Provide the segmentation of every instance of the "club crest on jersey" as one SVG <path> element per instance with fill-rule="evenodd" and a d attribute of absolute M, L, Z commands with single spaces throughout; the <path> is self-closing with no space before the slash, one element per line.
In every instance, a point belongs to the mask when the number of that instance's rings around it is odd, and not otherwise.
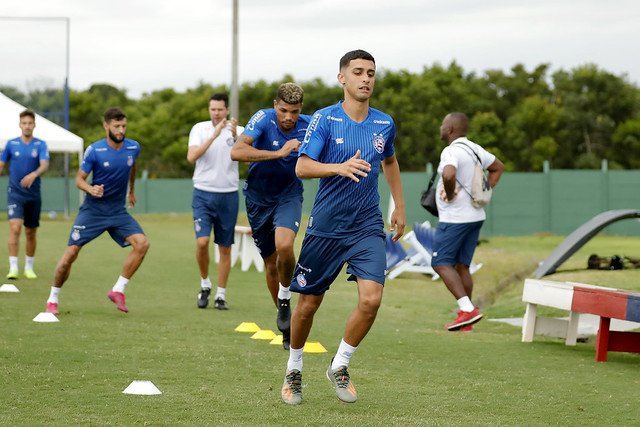
<path fill-rule="evenodd" d="M 133 158 L 132 156 L 128 156 L 127 164 L 130 168 L 133 164 Z"/>
<path fill-rule="evenodd" d="M 235 141 L 234 141 L 233 137 L 231 137 L 226 140 L 226 144 L 230 147 L 232 147 L 233 146 Z"/>
<path fill-rule="evenodd" d="M 307 284 L 306 278 L 305 277 L 303 273 L 301 273 L 297 275 L 296 280 L 298 284 L 301 288 L 304 288 Z"/>
<path fill-rule="evenodd" d="M 384 137 L 380 134 L 375 134 L 374 132 L 373 143 L 374 149 L 380 154 L 384 151 L 385 143 Z"/>
<path fill-rule="evenodd" d="M 38 157 L 38 153 L 36 149 L 32 149 L 31 154 L 31 155 L 33 158 L 37 158 Z"/>

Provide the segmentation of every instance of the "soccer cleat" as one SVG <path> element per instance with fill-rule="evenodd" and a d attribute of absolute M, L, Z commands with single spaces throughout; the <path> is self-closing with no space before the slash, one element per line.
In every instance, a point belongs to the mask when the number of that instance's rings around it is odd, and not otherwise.
<path fill-rule="evenodd" d="M 340 400 L 347 403 L 354 403 L 357 399 L 357 393 L 353 384 L 350 380 L 350 377 L 346 366 L 340 366 L 335 372 L 331 367 L 334 358 L 332 358 L 326 372 L 327 377 L 331 382 L 335 388 L 336 394 L 339 399 Z"/>
<path fill-rule="evenodd" d="M 287 372 L 285 376 L 284 382 L 281 391 L 281 397 L 284 402 L 291 405 L 294 405 L 302 403 L 302 373 L 298 370 L 294 369 Z"/>
<path fill-rule="evenodd" d="M 480 312 L 478 308 L 474 308 L 474 310 L 470 312 L 466 312 L 461 310 L 458 311 L 458 316 L 455 321 L 445 326 L 447 330 L 452 331 L 456 331 L 467 325 L 472 325 L 482 319 L 483 316 Z"/>
<path fill-rule="evenodd" d="M 228 310 L 228 307 L 225 300 L 221 298 L 216 298 L 214 302 L 214 307 L 219 310 Z"/>
<path fill-rule="evenodd" d="M 278 299 L 277 325 L 278 329 L 283 332 L 290 330 L 290 322 L 291 316 L 290 303 L 290 299 Z"/>
<path fill-rule="evenodd" d="M 58 308 L 58 303 L 50 302 L 48 302 L 46 308 L 46 312 L 54 315 L 57 316 L 59 315 Z"/>
<path fill-rule="evenodd" d="M 210 288 L 201 288 L 201 290 L 199 294 L 198 295 L 197 304 L 198 308 L 205 309 L 208 305 L 208 300 L 211 290 Z"/>
<path fill-rule="evenodd" d="M 110 300 L 115 303 L 118 309 L 119 310 L 125 313 L 128 313 L 128 309 L 126 305 L 125 304 L 125 297 L 124 293 L 111 290 L 110 290 L 107 295 Z"/>
<path fill-rule="evenodd" d="M 18 278 L 19 273 L 17 269 L 10 269 L 7 275 L 6 276 L 7 279 L 13 280 L 17 280 Z"/>
<path fill-rule="evenodd" d="M 37 276 L 33 269 L 26 269 L 25 268 L 24 273 L 25 278 L 30 279 L 37 279 Z"/>

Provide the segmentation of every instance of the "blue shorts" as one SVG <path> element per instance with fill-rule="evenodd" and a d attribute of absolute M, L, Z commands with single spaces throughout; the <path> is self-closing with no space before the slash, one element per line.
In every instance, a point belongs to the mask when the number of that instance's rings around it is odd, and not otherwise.
<path fill-rule="evenodd" d="M 433 252 L 432 266 L 437 266 L 442 265 L 453 266 L 459 263 L 470 266 L 478 241 L 479 233 L 484 221 L 469 223 L 439 223 L 436 230 Z"/>
<path fill-rule="evenodd" d="M 125 210 L 113 214 L 107 215 L 97 213 L 88 208 L 83 204 L 80 208 L 71 231 L 68 243 L 69 246 L 75 245 L 82 246 L 88 243 L 99 236 L 106 231 L 110 234 L 111 238 L 123 248 L 131 244 L 124 239 L 135 234 L 145 234 L 137 221 Z"/>
<path fill-rule="evenodd" d="M 23 219 L 23 225 L 28 228 L 35 228 L 39 227 L 39 221 L 41 210 L 41 198 L 26 198 L 16 194 L 15 192 L 8 192 L 7 203 L 8 220 L 19 219 Z"/>
<path fill-rule="evenodd" d="M 196 238 L 205 237 L 210 237 L 212 229 L 214 233 L 214 242 L 220 246 L 229 247 L 234 243 L 234 231 L 237 220 L 239 205 L 239 199 L 238 192 L 221 193 L 209 192 L 194 188 L 193 193 L 192 204 L 195 234 Z"/>
<path fill-rule="evenodd" d="M 246 197 L 246 210 L 249 222 L 251 226 L 253 238 L 262 257 L 265 258 L 271 255 L 275 252 L 275 227 L 285 227 L 291 229 L 297 234 L 301 220 L 302 204 L 303 199 L 301 195 L 294 195 L 284 196 L 273 204 L 267 206 L 256 204 Z"/>
<path fill-rule="evenodd" d="M 348 280 L 367 279 L 384 285 L 386 262 L 384 233 L 377 233 L 368 236 L 356 235 L 340 238 L 327 238 L 306 234 L 304 238 L 300 255 L 290 287 L 291 291 L 305 294 L 320 295 L 327 291 L 342 269 L 345 262 L 348 263 L 347 271 L 349 275 Z"/>

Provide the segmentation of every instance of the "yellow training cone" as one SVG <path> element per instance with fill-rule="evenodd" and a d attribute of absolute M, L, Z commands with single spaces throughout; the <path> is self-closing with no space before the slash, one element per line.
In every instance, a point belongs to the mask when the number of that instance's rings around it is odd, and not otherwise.
<path fill-rule="evenodd" d="M 278 335 L 270 341 L 270 344 L 275 345 L 282 345 L 283 343 L 283 337 L 282 335 Z"/>
<path fill-rule="evenodd" d="M 243 322 L 235 328 L 235 331 L 240 332 L 251 332 L 251 333 L 259 331 L 260 329 L 256 323 L 250 322 Z"/>
<path fill-rule="evenodd" d="M 304 348 L 303 352 L 308 353 L 325 353 L 328 351 L 318 342 L 307 342 L 304 347 Z"/>
<path fill-rule="evenodd" d="M 271 340 L 275 338 L 277 336 L 276 335 L 273 331 L 269 330 L 260 330 L 256 332 L 250 337 L 253 339 L 267 340 Z"/>

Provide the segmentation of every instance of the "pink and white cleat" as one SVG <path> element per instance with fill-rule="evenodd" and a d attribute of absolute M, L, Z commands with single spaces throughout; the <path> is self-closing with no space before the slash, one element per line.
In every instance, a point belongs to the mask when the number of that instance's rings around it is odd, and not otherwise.
<path fill-rule="evenodd" d="M 57 316 L 59 315 L 58 308 L 58 303 L 50 302 L 48 302 L 46 308 L 46 312 L 54 315 Z"/>
<path fill-rule="evenodd" d="M 107 295 L 110 300 L 115 303 L 118 309 L 119 310 L 125 313 L 128 313 L 128 309 L 125 303 L 125 297 L 124 293 L 120 292 L 116 292 L 112 290 L 110 290 Z"/>

